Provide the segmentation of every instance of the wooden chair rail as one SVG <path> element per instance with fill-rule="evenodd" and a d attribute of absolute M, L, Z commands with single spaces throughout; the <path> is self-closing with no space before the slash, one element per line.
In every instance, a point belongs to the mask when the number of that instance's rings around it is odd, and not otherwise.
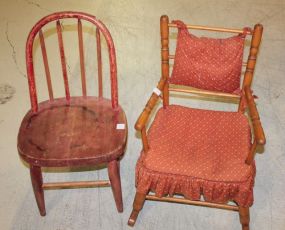
<path fill-rule="evenodd" d="M 110 186 L 110 181 L 108 180 L 101 180 L 99 181 L 81 181 L 63 182 L 55 182 L 43 183 L 42 188 L 45 189 L 60 189 L 75 188 L 79 188 L 96 187 L 106 187 Z"/>
<path fill-rule="evenodd" d="M 237 211 L 239 210 L 238 206 L 232 205 L 223 204 L 213 203 L 202 201 L 195 201 L 182 198 L 170 197 L 164 197 L 160 198 L 153 195 L 146 195 L 146 200 L 159 201 L 176 203 L 180 203 L 193 205 L 209 207 L 216 208 L 224 209 L 233 211 Z"/>
<path fill-rule="evenodd" d="M 263 129 L 261 123 L 258 111 L 255 104 L 253 95 L 252 94 L 251 89 L 247 86 L 245 86 L 244 91 L 245 89 L 245 94 L 249 110 L 249 114 L 252 122 L 254 134 L 254 138 L 257 144 L 262 145 L 263 145 L 267 142 L 266 141 Z"/>
<path fill-rule="evenodd" d="M 187 25 L 188 30 L 189 29 L 204 30 L 220 32 L 237 33 L 244 33 L 243 29 L 238 29 L 226 28 L 214 27 L 210 27 L 195 25 Z M 177 28 L 177 25 L 173 23 L 169 23 L 168 26 L 171 27 Z M 252 31 L 248 31 L 247 34 L 251 35 L 252 33 Z"/>
<path fill-rule="evenodd" d="M 159 97 L 156 93 L 153 92 L 145 107 L 143 111 L 140 115 L 135 125 L 135 129 L 138 131 L 140 131 L 144 128 L 150 114 L 157 101 Z M 164 88 L 165 82 L 166 82 L 165 79 L 162 78 L 158 83 L 157 88 L 162 92 Z"/>
<path fill-rule="evenodd" d="M 169 91 L 177 92 L 188 93 L 196 94 L 204 96 L 212 96 L 223 97 L 233 99 L 240 99 L 240 96 L 235 94 L 225 93 L 221 92 L 217 92 L 205 90 L 194 88 L 179 88 L 169 87 Z"/>

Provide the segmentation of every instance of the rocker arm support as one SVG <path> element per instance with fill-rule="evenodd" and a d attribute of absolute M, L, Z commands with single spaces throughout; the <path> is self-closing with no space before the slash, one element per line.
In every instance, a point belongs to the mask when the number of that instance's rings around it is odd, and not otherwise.
<path fill-rule="evenodd" d="M 150 114 L 158 99 L 159 99 L 159 95 L 158 95 L 154 92 L 153 92 L 146 105 L 143 111 L 140 115 L 135 125 L 135 129 L 138 131 L 142 131 L 143 128 L 145 128 L 145 125 L 148 120 Z M 158 89 L 162 92 L 166 81 L 165 79 L 161 79 L 158 83 L 157 88 Z"/>
<path fill-rule="evenodd" d="M 245 94 L 249 110 L 249 114 L 252 122 L 254 134 L 254 138 L 256 142 L 256 144 L 260 145 L 264 145 L 266 142 L 266 141 L 263 129 L 261 123 L 258 111 L 255 104 L 253 95 L 249 86 L 245 86 L 244 91 L 245 89 Z"/>
<path fill-rule="evenodd" d="M 135 128 L 136 130 L 141 132 L 141 136 L 143 145 L 143 148 L 144 152 L 147 152 L 149 148 L 148 140 L 147 139 L 146 130 L 145 126 L 148 120 L 150 114 L 153 108 L 157 102 L 160 96 L 158 93 L 154 92 L 153 92 L 145 107 L 143 111 L 140 115 L 135 125 Z M 161 79 L 158 83 L 157 88 L 161 92 L 163 91 L 165 84 L 166 80 L 162 78 Z"/>

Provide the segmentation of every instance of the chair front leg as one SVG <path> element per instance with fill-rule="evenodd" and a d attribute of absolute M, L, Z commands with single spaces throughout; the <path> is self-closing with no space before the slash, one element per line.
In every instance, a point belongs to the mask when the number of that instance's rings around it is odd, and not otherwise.
<path fill-rule="evenodd" d="M 44 195 L 43 186 L 42 188 L 43 183 L 42 172 L 40 167 L 31 165 L 30 168 L 30 173 L 32 185 L 38 208 L 41 216 L 45 216 L 46 214 L 45 206 Z"/>
<path fill-rule="evenodd" d="M 239 207 L 239 212 L 240 222 L 242 225 L 242 230 L 249 230 L 250 228 L 249 229 L 250 216 L 249 207 Z"/>
<path fill-rule="evenodd" d="M 143 207 L 145 201 L 146 195 L 141 193 L 136 192 L 135 199 L 134 197 L 133 209 L 128 221 L 128 225 L 130 226 L 134 226 L 135 223 L 137 218 L 140 211 Z"/>
<path fill-rule="evenodd" d="M 108 163 L 108 173 L 112 189 L 114 198 L 116 203 L 116 205 L 118 212 L 123 212 L 123 208 L 122 193 L 121 187 L 120 172 L 120 168 L 119 161 L 115 160 L 112 161 Z"/>

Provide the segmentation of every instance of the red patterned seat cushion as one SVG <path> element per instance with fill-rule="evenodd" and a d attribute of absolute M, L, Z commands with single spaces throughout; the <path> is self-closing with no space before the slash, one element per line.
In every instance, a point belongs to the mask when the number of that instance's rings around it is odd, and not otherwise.
<path fill-rule="evenodd" d="M 184 85 L 207 90 L 224 92 L 229 93 L 233 93 L 240 88 L 240 81 L 245 35 L 241 34 L 233 37 L 222 39 L 218 39 L 203 37 L 200 38 L 190 34 L 185 24 L 180 21 L 175 21 L 179 28 L 173 71 L 170 79 L 170 83 Z"/>
<path fill-rule="evenodd" d="M 177 193 L 182 194 L 190 199 L 199 200 L 202 193 L 206 201 L 224 203 L 230 200 L 235 200 L 240 206 L 248 206 L 252 205 L 253 199 L 252 191 L 254 182 L 255 170 L 254 164 L 250 165 L 245 164 L 245 160 L 249 151 L 251 138 L 251 134 L 249 125 L 246 116 L 237 112 L 228 112 L 193 109 L 175 105 L 172 105 L 159 110 L 151 127 L 148 133 L 148 137 L 150 149 L 147 153 L 142 153 L 137 165 L 136 178 L 138 192 L 146 193 L 150 190 L 155 191 L 156 195 L 160 196 Z"/>

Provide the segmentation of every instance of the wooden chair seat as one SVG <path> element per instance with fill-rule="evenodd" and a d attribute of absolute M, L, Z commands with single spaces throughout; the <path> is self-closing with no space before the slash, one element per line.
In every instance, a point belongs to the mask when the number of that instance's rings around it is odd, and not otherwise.
<path fill-rule="evenodd" d="M 120 107 L 115 110 L 112 107 L 111 101 L 106 99 L 99 99 L 95 97 L 73 97 L 68 104 L 66 99 L 62 98 L 51 101 L 46 101 L 39 104 L 39 111 L 34 115 L 30 110 L 24 118 L 21 125 L 18 137 L 18 149 L 22 158 L 30 164 L 37 165 L 44 167 L 91 165 L 111 161 L 120 158 L 124 152 L 127 136 L 127 129 L 117 129 L 117 124 L 125 124 L 125 128 L 127 122 L 124 112 Z"/>
<path fill-rule="evenodd" d="M 137 166 L 137 191 L 145 194 L 150 190 L 156 193 L 156 196 L 161 197 L 167 195 L 182 194 L 187 198 L 193 200 L 199 200 L 202 193 L 205 200 L 211 202 L 226 203 L 230 200 L 235 200 L 240 206 L 250 206 L 253 202 L 253 184 L 255 173 L 255 168 L 254 164 L 248 166 L 245 162 L 246 157 L 250 150 L 251 136 L 250 127 L 247 119 L 244 114 L 237 112 L 214 111 L 188 108 L 176 105 L 169 105 L 168 107 L 160 109 L 157 114 L 147 135 L 149 142 L 149 149 L 147 153 L 142 152 L 141 157 Z"/>

